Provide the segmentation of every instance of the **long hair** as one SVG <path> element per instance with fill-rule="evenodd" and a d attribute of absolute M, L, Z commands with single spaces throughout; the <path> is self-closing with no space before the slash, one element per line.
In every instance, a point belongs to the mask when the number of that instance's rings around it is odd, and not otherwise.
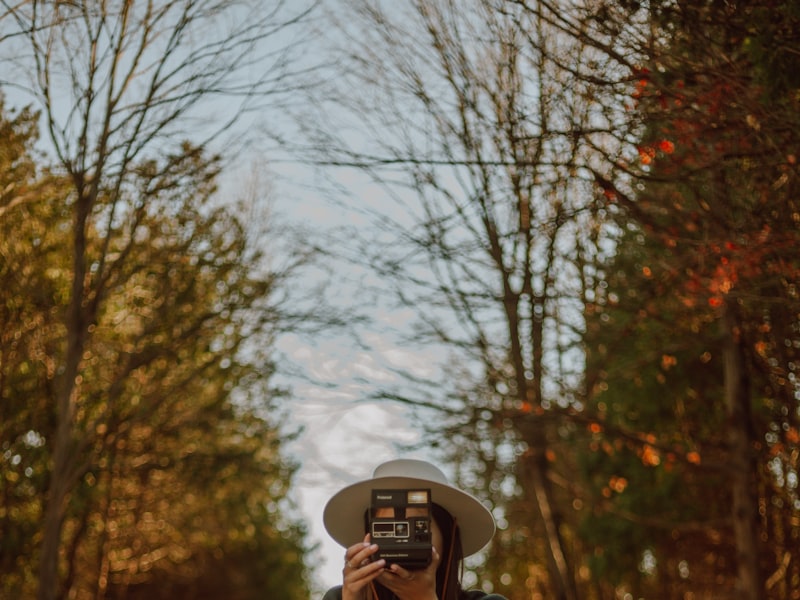
<path fill-rule="evenodd" d="M 443 541 L 443 555 L 437 569 L 436 578 L 437 597 L 441 600 L 460 600 L 465 594 L 461 587 L 461 581 L 463 558 L 463 552 L 459 525 L 447 510 L 436 504 L 432 504 L 433 517 L 440 529 Z"/>
<path fill-rule="evenodd" d="M 432 515 L 442 534 L 443 548 L 441 559 L 436 571 L 436 590 L 439 600 L 461 600 L 467 596 L 461 587 L 461 576 L 463 556 L 459 525 L 447 510 L 434 503 L 432 507 Z M 392 592 L 376 582 L 373 588 L 378 600 L 393 600 L 394 596 Z"/>

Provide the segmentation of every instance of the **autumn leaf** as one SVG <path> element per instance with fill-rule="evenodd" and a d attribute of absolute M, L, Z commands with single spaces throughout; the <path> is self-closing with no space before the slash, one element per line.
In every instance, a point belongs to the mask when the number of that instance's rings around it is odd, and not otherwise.
<path fill-rule="evenodd" d="M 608 487 L 614 491 L 618 493 L 622 493 L 626 489 L 628 482 L 625 477 L 616 476 L 612 476 L 609 481 Z"/>
<path fill-rule="evenodd" d="M 643 165 L 649 165 L 655 157 L 656 153 L 655 149 L 650 146 L 641 146 L 637 148 L 639 155 L 640 160 Z"/>
<path fill-rule="evenodd" d="M 795 428 L 789 428 L 787 431 L 785 436 L 787 441 L 792 444 L 800 444 L 800 432 Z"/>
<path fill-rule="evenodd" d="M 663 354 L 661 360 L 661 366 L 664 371 L 668 370 L 672 367 L 677 365 L 677 358 L 674 356 L 666 354 Z"/>
<path fill-rule="evenodd" d="M 660 456 L 657 450 L 653 447 L 649 445 L 645 445 L 642 450 L 641 454 L 641 458 L 642 462 L 645 466 L 658 466 L 661 461 Z"/>
<path fill-rule="evenodd" d="M 658 145 L 659 149 L 666 154 L 672 154 L 675 149 L 674 143 L 668 140 L 664 139 L 659 142 Z"/>

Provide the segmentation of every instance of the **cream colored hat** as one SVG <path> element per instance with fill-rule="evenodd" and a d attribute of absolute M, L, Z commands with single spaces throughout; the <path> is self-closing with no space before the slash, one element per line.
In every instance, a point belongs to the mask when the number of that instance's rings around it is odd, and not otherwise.
<path fill-rule="evenodd" d="M 365 533 L 364 515 L 370 504 L 371 489 L 396 489 L 431 488 L 431 502 L 441 506 L 456 518 L 461 534 L 463 554 L 468 556 L 481 550 L 495 534 L 495 523 L 491 512 L 475 497 L 449 484 L 441 470 L 426 461 L 410 459 L 398 459 L 381 464 L 374 471 L 373 478 L 350 485 L 337 492 L 327 503 L 323 512 L 323 520 L 326 530 L 336 542 L 346 548 L 362 540 Z"/>

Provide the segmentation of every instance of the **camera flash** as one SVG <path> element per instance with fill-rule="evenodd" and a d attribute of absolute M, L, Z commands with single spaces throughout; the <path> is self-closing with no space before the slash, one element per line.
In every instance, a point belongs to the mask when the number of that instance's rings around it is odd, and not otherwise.
<path fill-rule="evenodd" d="M 428 494 L 427 490 L 423 490 L 419 491 L 409 491 L 407 499 L 408 504 L 424 504 L 428 502 Z"/>

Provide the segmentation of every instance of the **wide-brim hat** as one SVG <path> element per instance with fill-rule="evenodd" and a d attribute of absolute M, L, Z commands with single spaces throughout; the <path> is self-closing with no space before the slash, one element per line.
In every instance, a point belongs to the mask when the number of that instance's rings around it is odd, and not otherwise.
<path fill-rule="evenodd" d="M 460 532 L 464 557 L 480 551 L 494 535 L 495 523 L 491 512 L 475 497 L 449 484 L 445 475 L 435 466 L 425 461 L 410 459 L 397 459 L 379 465 L 375 470 L 372 478 L 347 486 L 330 498 L 323 511 L 324 527 L 335 541 L 346 548 L 362 540 L 365 533 L 364 513 L 370 506 L 372 489 L 402 489 L 429 488 L 431 492 L 431 501 L 445 509 L 456 519 Z"/>

